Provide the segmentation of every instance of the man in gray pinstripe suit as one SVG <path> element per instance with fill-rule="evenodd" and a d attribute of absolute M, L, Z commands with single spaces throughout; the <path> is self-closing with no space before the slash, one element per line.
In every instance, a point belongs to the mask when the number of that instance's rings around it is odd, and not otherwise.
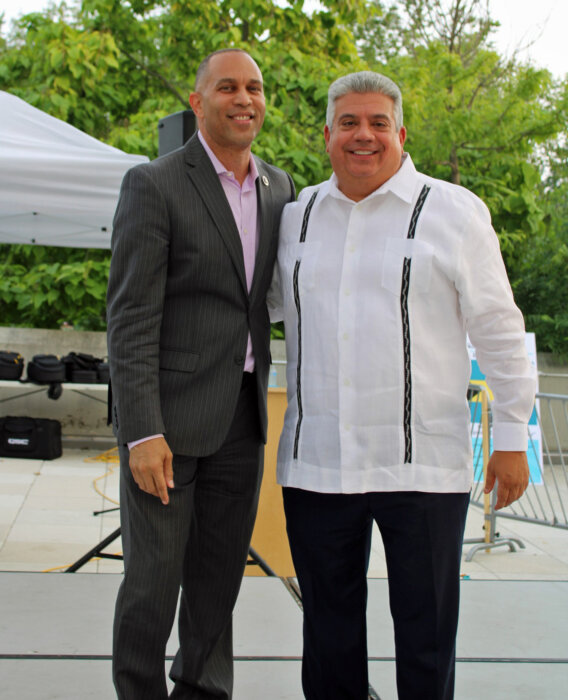
<path fill-rule="evenodd" d="M 200 65 L 190 103 L 198 119 L 199 131 L 181 149 L 131 170 L 124 178 L 114 223 L 108 298 L 108 338 L 113 398 L 112 415 L 121 457 L 121 517 L 125 571 L 115 611 L 113 662 L 114 683 L 120 700 L 161 700 L 168 697 L 164 668 L 165 647 L 173 624 L 180 589 L 179 632 L 180 646 L 169 674 L 175 684 L 169 697 L 187 700 L 231 699 L 233 678 L 231 616 L 242 578 L 257 507 L 267 423 L 266 398 L 269 363 L 269 320 L 265 298 L 272 274 L 281 209 L 295 194 L 289 175 L 251 155 L 251 143 L 262 126 L 265 110 L 262 76 L 256 62 L 244 51 L 232 49 L 212 53 Z"/>

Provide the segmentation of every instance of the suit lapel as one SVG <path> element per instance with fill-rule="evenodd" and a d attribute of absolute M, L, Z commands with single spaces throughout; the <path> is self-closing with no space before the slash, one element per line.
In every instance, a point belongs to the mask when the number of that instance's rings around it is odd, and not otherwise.
<path fill-rule="evenodd" d="M 259 176 L 256 183 L 257 199 L 257 203 L 259 215 L 258 246 L 255 262 L 255 267 L 251 291 L 251 298 L 253 297 L 257 288 L 265 266 L 267 262 L 271 244 L 273 224 L 272 190 L 270 180 L 267 172 L 263 164 L 259 159 L 255 158 Z"/>
<path fill-rule="evenodd" d="M 240 281 L 246 294 L 248 294 L 247 288 L 242 245 L 235 221 L 218 176 L 196 134 L 187 143 L 185 147 L 186 170 L 195 188 L 202 198 L 223 240 L 232 259 Z"/>

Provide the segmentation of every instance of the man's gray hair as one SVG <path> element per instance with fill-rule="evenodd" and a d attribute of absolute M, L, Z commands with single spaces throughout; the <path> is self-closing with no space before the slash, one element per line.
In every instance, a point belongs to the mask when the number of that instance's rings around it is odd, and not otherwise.
<path fill-rule="evenodd" d="M 397 133 L 403 125 L 402 95 L 398 86 L 389 78 L 381 74 L 370 71 L 362 71 L 343 76 L 333 82 L 329 87 L 326 120 L 327 127 L 331 130 L 335 114 L 335 104 L 337 99 L 351 92 L 362 93 L 378 93 L 391 98 L 394 103 L 395 128 Z"/>

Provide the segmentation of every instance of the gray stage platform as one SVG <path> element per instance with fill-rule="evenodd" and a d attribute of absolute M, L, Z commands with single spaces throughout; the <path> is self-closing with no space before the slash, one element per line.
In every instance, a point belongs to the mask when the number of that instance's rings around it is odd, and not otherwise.
<path fill-rule="evenodd" d="M 45 574 L 0 572 L 0 697 L 4 700 L 112 700 L 114 696 L 110 675 L 112 610 L 121 575 L 103 574 Z M 463 581 L 462 586 L 462 608 L 458 647 L 456 700 L 562 700 L 568 696 L 568 581 Z M 235 700 L 300 700 L 301 611 L 280 579 L 246 577 L 235 613 Z M 369 664 L 371 681 L 381 700 L 396 700 L 392 632 L 387 600 L 387 581 L 380 579 L 369 580 Z M 174 654 L 176 639 L 172 639 L 167 653 Z"/>

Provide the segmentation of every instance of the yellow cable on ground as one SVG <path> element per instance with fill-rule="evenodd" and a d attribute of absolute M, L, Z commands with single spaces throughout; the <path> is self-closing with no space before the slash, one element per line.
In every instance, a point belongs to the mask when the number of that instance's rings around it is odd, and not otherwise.
<path fill-rule="evenodd" d="M 42 570 L 41 573 L 49 573 L 69 568 L 72 564 L 68 564 L 57 566 Z M 106 557 L 92 557 L 89 561 L 84 564 L 86 565 L 95 562 L 102 561 Z M 122 550 L 115 553 L 115 556 L 122 556 L 123 554 Z"/>
<path fill-rule="evenodd" d="M 84 462 L 90 463 L 99 462 L 114 463 L 118 464 L 119 462 L 118 447 L 114 447 L 97 455 L 94 457 L 88 457 L 84 459 Z M 111 503 L 118 506 L 119 502 L 111 498 L 99 490 L 97 483 L 99 480 L 105 478 L 113 473 L 115 468 L 114 466 L 110 466 L 110 468 L 102 475 L 93 480 L 93 485 L 95 492 Z"/>
<path fill-rule="evenodd" d="M 93 487 L 96 493 L 100 495 L 104 499 L 115 505 L 120 506 L 119 502 L 113 499 L 107 495 L 98 488 L 97 482 L 102 479 L 114 473 L 115 467 L 111 466 L 104 474 L 98 477 L 93 480 Z"/>
<path fill-rule="evenodd" d="M 97 455 L 94 457 L 88 457 L 84 459 L 84 462 L 108 462 L 119 463 L 118 447 L 114 447 Z"/>
<path fill-rule="evenodd" d="M 68 564 L 57 566 L 42 570 L 41 573 L 49 573 L 69 568 L 73 564 L 71 563 L 69 564 Z M 100 560 L 100 558 L 93 558 L 88 562 Z"/>
<path fill-rule="evenodd" d="M 83 462 L 90 463 L 98 462 L 115 463 L 119 464 L 118 447 L 114 447 L 94 457 L 86 457 Z M 110 468 L 102 475 L 93 480 L 93 486 L 96 493 L 115 505 L 119 505 L 119 503 L 102 492 L 100 490 L 97 485 L 98 481 L 114 473 L 115 466 L 110 466 Z M 49 573 L 67 569 L 73 564 L 66 564 L 42 570 L 41 573 Z M 101 561 L 104 557 L 94 557 L 89 560 L 89 563 L 97 561 Z M 115 553 L 118 555 L 122 555 L 122 551 Z"/>

